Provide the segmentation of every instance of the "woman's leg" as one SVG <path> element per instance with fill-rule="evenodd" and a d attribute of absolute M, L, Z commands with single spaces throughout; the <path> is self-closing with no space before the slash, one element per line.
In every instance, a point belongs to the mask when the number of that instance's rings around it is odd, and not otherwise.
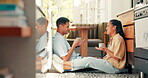
<path fill-rule="evenodd" d="M 119 70 L 113 67 L 110 63 L 103 59 L 99 59 L 92 57 L 85 57 L 81 59 L 78 59 L 72 60 L 71 65 L 71 69 L 73 70 L 77 70 L 87 68 L 92 68 L 97 69 L 104 72 L 109 73 L 116 73 L 118 70 L 119 72 Z"/>

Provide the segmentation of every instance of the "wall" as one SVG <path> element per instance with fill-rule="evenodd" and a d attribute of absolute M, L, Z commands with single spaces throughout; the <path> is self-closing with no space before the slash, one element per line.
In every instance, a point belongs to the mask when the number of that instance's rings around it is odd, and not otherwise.
<path fill-rule="evenodd" d="M 111 19 L 116 18 L 116 15 L 122 12 L 131 8 L 131 0 L 103 0 L 101 1 L 103 5 L 101 7 L 105 10 L 101 12 L 101 15 L 103 15 L 101 18 L 101 22 L 107 22 Z"/>
<path fill-rule="evenodd" d="M 80 11 L 80 6 L 76 6 L 75 8 L 74 6 L 73 15 L 74 13 L 73 22 L 76 23 L 81 23 L 81 19 L 79 18 L 81 18 Z"/>
<path fill-rule="evenodd" d="M 25 5 L 28 5 L 25 8 L 25 12 L 27 16 L 27 21 L 29 25 L 32 29 L 32 36 L 27 38 L 13 37 L 0 37 L 0 66 L 5 66 L 9 68 L 12 72 L 14 74 L 15 78 L 35 78 L 35 32 L 34 34 L 35 29 L 34 24 L 35 26 L 34 22 L 35 18 L 35 4 L 34 0 L 23 0 L 25 1 Z"/>

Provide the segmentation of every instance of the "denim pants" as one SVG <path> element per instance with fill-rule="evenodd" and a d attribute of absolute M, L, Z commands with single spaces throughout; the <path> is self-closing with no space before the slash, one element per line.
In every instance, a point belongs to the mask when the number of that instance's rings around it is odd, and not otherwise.
<path fill-rule="evenodd" d="M 72 60 L 72 70 L 71 71 L 82 69 L 87 68 L 91 68 L 96 69 L 100 71 L 106 72 L 107 73 L 114 73 L 119 72 L 119 69 L 118 69 L 114 67 L 107 61 L 103 59 L 99 59 L 92 57 L 82 57 L 84 58 L 76 59 Z"/>

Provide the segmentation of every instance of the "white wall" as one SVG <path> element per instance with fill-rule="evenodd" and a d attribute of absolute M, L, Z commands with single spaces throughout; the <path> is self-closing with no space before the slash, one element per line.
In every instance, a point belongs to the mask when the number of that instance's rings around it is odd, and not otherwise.
<path fill-rule="evenodd" d="M 81 19 L 80 14 L 80 6 L 76 6 L 78 7 L 74 7 L 73 13 L 74 15 L 73 14 L 74 18 L 73 16 L 73 22 L 76 23 L 81 23 L 81 21 L 80 17 Z"/>
<path fill-rule="evenodd" d="M 116 18 L 116 15 L 122 12 L 131 8 L 131 0 L 102 0 L 101 2 L 105 5 L 101 7 L 105 8 L 104 9 L 103 13 L 102 11 L 101 14 L 105 15 L 101 17 L 102 21 L 101 22 L 107 21 L 105 22 L 107 22 L 111 19 Z"/>
<path fill-rule="evenodd" d="M 108 17 L 108 12 L 111 10 L 108 10 L 108 6 L 110 6 L 110 5 L 106 3 L 110 3 L 110 0 L 100 0 L 100 9 L 102 9 L 100 12 L 100 22 L 106 22 L 109 16 Z"/>

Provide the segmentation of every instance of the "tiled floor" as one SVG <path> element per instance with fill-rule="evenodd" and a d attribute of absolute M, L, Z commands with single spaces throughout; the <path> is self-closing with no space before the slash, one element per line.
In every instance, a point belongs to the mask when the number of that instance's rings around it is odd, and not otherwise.
<path fill-rule="evenodd" d="M 38 73 L 36 74 L 36 78 L 139 78 L 137 71 L 135 70 L 132 71 L 132 74 L 126 73 L 126 72 L 119 74 L 107 74 L 97 70 L 93 69 L 82 69 L 80 70 L 79 70 L 71 72 L 57 73 L 56 71 L 52 71 L 52 73 L 48 73 L 44 74 Z"/>
<path fill-rule="evenodd" d="M 112 74 L 98 73 L 93 73 L 79 72 L 71 72 L 69 73 L 53 73 L 39 74 L 41 73 L 36 74 L 36 78 L 139 78 L 138 75 L 139 74 Z"/>

